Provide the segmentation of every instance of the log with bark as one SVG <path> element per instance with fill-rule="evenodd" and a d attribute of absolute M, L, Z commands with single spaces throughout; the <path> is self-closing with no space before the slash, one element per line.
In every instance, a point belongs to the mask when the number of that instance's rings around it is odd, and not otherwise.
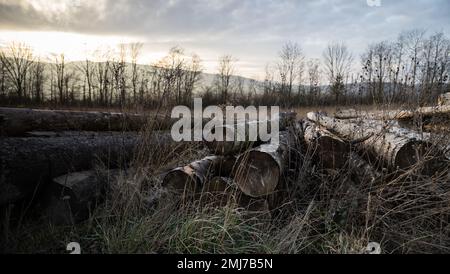
<path fill-rule="evenodd" d="M 168 189 L 169 191 L 177 193 L 182 193 L 187 195 L 191 195 L 200 192 L 205 184 L 211 176 L 229 175 L 232 171 L 235 161 L 235 157 L 209 156 L 203 159 L 193 162 L 185 166 L 173 169 L 166 173 L 163 178 L 162 186 Z"/>
<path fill-rule="evenodd" d="M 402 127 L 402 122 L 392 120 L 388 121 L 375 120 L 355 119 L 349 119 L 348 121 L 367 127 L 384 131 L 388 130 L 407 137 L 413 139 L 421 140 L 429 144 L 428 147 L 431 153 L 430 153 L 429 157 L 434 156 L 438 159 L 445 158 L 450 159 L 449 151 L 450 147 L 450 142 L 447 136 L 444 131 L 433 132 L 433 133 L 421 131 L 417 131 Z"/>
<path fill-rule="evenodd" d="M 267 140 L 261 140 L 259 133 L 259 128 L 264 125 L 267 129 L 267 132 L 271 133 L 271 120 L 259 120 L 257 121 L 241 121 L 232 125 L 230 124 L 224 124 L 215 128 L 212 132 L 207 135 L 205 139 L 205 143 L 212 153 L 220 155 L 229 155 L 238 154 L 250 148 L 258 145 Z M 279 131 L 284 131 L 295 122 L 297 113 L 293 112 L 281 112 L 277 120 L 279 127 Z M 252 141 L 249 135 L 249 129 L 252 125 L 257 131 L 257 135 Z M 217 131 L 221 132 L 222 140 L 210 140 Z M 246 130 L 243 131 L 237 130 L 240 126 L 241 127 Z"/>
<path fill-rule="evenodd" d="M 287 171 L 290 153 L 295 143 L 292 138 L 292 134 L 288 131 L 280 132 L 279 140 L 279 144 L 264 144 L 256 148 L 250 150 L 239 156 L 238 161 L 239 165 L 234 174 L 234 180 L 241 191 L 248 196 L 257 198 L 266 196 L 274 193 L 279 185 L 284 173 Z"/>
<path fill-rule="evenodd" d="M 443 124 L 450 125 L 450 105 L 442 105 L 440 106 L 424 107 L 420 108 L 416 111 L 414 111 L 408 115 L 404 115 L 398 119 L 401 124 L 407 126 L 412 126 L 425 128 L 426 126 L 430 126 Z"/>
<path fill-rule="evenodd" d="M 148 115 L 120 113 L 89 111 L 48 110 L 19 108 L 0 108 L 0 135 L 7 136 L 23 136 L 26 132 L 33 131 L 74 131 L 78 130 L 89 131 L 138 131 L 146 125 L 153 125 L 155 129 L 169 129 L 176 120 L 167 115 L 161 114 L 152 114 Z"/>
<path fill-rule="evenodd" d="M 135 133 L 107 133 L 79 132 L 59 137 L 14 138 L 12 137 L 0 138 L 0 205 L 14 202 L 24 198 L 30 197 L 54 178 L 71 172 L 88 170 L 98 163 L 104 164 L 108 169 L 123 165 L 132 158 L 136 147 L 141 142 L 141 137 Z M 166 146 L 173 143 L 169 133 L 155 133 L 145 141 L 156 146 Z"/>
<path fill-rule="evenodd" d="M 359 111 L 352 109 L 345 110 L 339 111 L 335 113 L 334 117 L 338 119 L 350 119 L 361 118 L 366 119 L 389 120 L 397 120 L 404 125 L 411 123 L 414 119 L 423 121 L 424 124 L 432 123 L 437 120 L 444 120 L 448 121 L 450 118 L 450 105 L 437 105 L 439 106 L 426 107 L 422 107 L 415 110 L 402 110 L 380 111 L 375 111 L 371 112 L 365 111 Z"/>
<path fill-rule="evenodd" d="M 346 109 L 344 110 L 340 110 L 335 113 L 334 117 L 338 119 L 358 119 L 387 120 L 391 120 L 400 119 L 404 117 L 409 117 L 413 113 L 408 110 L 386 110 L 374 111 L 370 111 L 351 109 Z"/>
<path fill-rule="evenodd" d="M 106 190 L 111 181 L 116 180 L 122 171 L 120 170 L 90 170 L 79 172 L 69 173 L 53 179 L 46 189 L 45 197 L 46 203 L 45 215 L 49 218 L 50 222 L 54 224 L 74 224 L 87 219 L 96 205 L 102 201 Z"/>
<path fill-rule="evenodd" d="M 371 124 L 364 124 L 364 122 L 360 124 L 348 122 L 316 113 L 308 113 L 307 118 L 325 127 L 332 132 L 347 140 L 356 144 L 384 165 L 392 170 L 403 170 L 421 162 L 426 158 L 430 158 L 430 166 L 436 166 L 431 162 L 439 160 L 437 157 L 424 157 L 429 156 L 429 152 L 432 144 L 420 137 L 420 135 L 406 129 L 392 128 Z"/>
<path fill-rule="evenodd" d="M 215 139 L 211 141 L 207 139 L 204 142 L 205 144 L 211 152 L 217 155 L 232 155 L 244 151 L 250 147 L 251 147 L 258 141 L 248 141 L 248 135 L 244 135 L 249 131 L 243 132 L 236 131 L 236 125 L 223 125 L 214 129 L 215 132 L 222 132 L 222 139 L 220 140 Z M 211 138 L 214 133 L 210 133 L 206 138 Z"/>
<path fill-rule="evenodd" d="M 344 167 L 348 160 L 350 151 L 350 145 L 340 138 L 317 124 L 306 121 L 303 123 L 304 131 L 304 137 L 305 141 L 313 155 L 313 159 L 324 169 L 339 169 Z"/>

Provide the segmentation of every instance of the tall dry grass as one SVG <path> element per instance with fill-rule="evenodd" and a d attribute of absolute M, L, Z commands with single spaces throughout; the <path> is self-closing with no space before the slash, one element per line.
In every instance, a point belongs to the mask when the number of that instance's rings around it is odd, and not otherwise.
<path fill-rule="evenodd" d="M 350 160 L 342 170 L 323 170 L 312 158 L 312 151 L 303 152 L 301 161 L 293 164 L 293 175 L 288 178 L 289 188 L 288 197 L 277 209 L 272 210 L 272 218 L 268 219 L 266 214 L 250 214 L 236 203 L 232 194 L 223 207 L 204 199 L 183 199 L 165 191 L 161 186 L 161 173 L 176 166 L 183 165 L 207 155 L 208 151 L 199 144 L 180 144 L 169 147 L 161 146 L 148 146 L 145 139 L 152 135 L 152 125 L 143 132 L 143 141 L 137 152 L 133 167 L 112 182 L 104 202 L 92 212 L 89 219 L 80 224 L 72 226 L 53 226 L 42 217 L 29 219 L 18 227 L 3 220 L 3 252 L 20 253 L 66 253 L 66 244 L 75 241 L 80 243 L 83 253 L 304 253 L 364 253 L 369 242 L 379 242 L 383 253 L 450 253 L 450 180 L 449 161 L 442 160 L 443 167 L 439 173 L 426 176 L 419 173 L 420 166 L 415 166 L 399 175 L 381 169 L 381 176 L 374 180 Z"/>

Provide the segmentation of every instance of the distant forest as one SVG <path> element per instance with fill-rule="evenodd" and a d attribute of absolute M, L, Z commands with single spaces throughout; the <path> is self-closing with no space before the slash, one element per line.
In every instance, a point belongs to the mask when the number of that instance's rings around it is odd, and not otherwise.
<path fill-rule="evenodd" d="M 265 80 L 259 81 L 235 76 L 238 72 L 235 58 L 229 54 L 219 58 L 216 75 L 203 73 L 201 58 L 195 54 L 187 56 L 181 47 L 173 47 L 165 57 L 153 64 L 141 65 L 139 59 L 142 47 L 140 43 L 120 45 L 116 52 L 97 51 L 94 58 L 76 62 L 67 62 L 63 53 L 46 60 L 34 54 L 33 49 L 24 44 L 13 43 L 2 48 L 0 54 L 0 104 L 6 106 L 56 106 L 111 107 L 123 109 L 166 107 L 183 104 L 191 105 L 193 95 L 202 97 L 204 104 L 277 105 L 289 107 L 328 105 L 375 104 L 399 104 L 412 103 L 422 105 L 434 102 L 438 95 L 450 91 L 448 79 L 450 68 L 450 42 L 444 33 L 428 34 L 420 29 L 402 32 L 395 41 L 383 41 L 369 45 L 361 56 L 354 56 L 345 43 L 330 43 L 323 51 L 322 59 L 312 59 L 305 56 L 299 43 L 287 42 L 279 51 L 277 60 L 265 67 Z"/>

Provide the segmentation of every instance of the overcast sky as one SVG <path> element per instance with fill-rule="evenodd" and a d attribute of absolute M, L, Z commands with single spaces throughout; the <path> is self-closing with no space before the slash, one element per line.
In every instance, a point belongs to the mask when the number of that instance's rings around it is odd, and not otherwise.
<path fill-rule="evenodd" d="M 381 0 L 381 6 L 368 5 L 368 1 L 376 4 L 377 0 L 300 0 L 294 1 L 272 0 L 122 0 L 0 0 L 0 46 L 8 43 L 13 40 L 25 42 L 36 48 L 42 54 L 64 51 L 69 59 L 83 59 L 87 52 L 99 47 L 112 47 L 121 42 L 141 41 L 145 44 L 140 63 L 149 63 L 162 56 L 173 46 L 177 45 L 183 47 L 187 53 L 195 52 L 202 58 L 205 69 L 213 73 L 217 65 L 216 61 L 222 54 L 231 54 L 239 60 L 237 72 L 242 75 L 262 79 L 266 63 L 276 60 L 279 49 L 288 40 L 300 43 L 306 56 L 320 58 L 325 45 L 331 41 L 345 41 L 350 48 L 358 61 L 361 53 L 370 42 L 395 39 L 400 31 L 416 28 L 422 28 L 431 32 L 442 31 L 448 34 L 450 29 L 450 0 Z"/>

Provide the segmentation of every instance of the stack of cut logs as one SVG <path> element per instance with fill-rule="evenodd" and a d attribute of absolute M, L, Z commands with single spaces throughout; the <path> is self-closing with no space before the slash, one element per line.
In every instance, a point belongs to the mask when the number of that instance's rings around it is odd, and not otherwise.
<path fill-rule="evenodd" d="M 405 121 L 421 119 L 423 125 L 431 122 L 433 117 L 439 117 L 446 127 L 450 128 L 450 107 L 443 98 L 440 106 L 421 108 L 414 111 L 362 112 L 354 110 L 339 111 L 333 117 L 319 112 L 310 112 L 305 119 L 297 119 L 296 114 L 291 112 L 280 115 L 280 131 L 278 144 L 259 140 L 254 142 L 239 141 L 203 142 L 210 152 L 210 156 L 168 171 L 162 177 L 162 185 L 168 192 L 173 193 L 184 199 L 192 199 L 223 206 L 233 201 L 250 212 L 264 213 L 263 216 L 270 216 L 270 211 L 278 207 L 285 197 L 290 183 L 302 180 L 288 180 L 302 166 L 302 159 L 311 153 L 313 163 L 323 169 L 343 169 L 351 165 L 366 177 L 361 180 L 377 180 L 383 170 L 395 175 L 412 167 L 427 175 L 448 167 L 450 156 L 449 138 L 439 133 L 413 130 L 407 127 Z M 46 214 L 56 223 L 72 223 L 85 219 L 96 203 L 100 201 L 110 182 L 122 172 L 121 168 L 131 159 L 140 139 L 139 129 L 149 123 L 158 125 L 147 144 L 161 149 L 174 143 L 168 131 L 174 121 L 164 115 L 131 115 L 116 113 L 61 111 L 0 108 L 0 207 L 6 208 L 10 205 L 25 201 L 28 207 L 30 200 L 44 201 Z M 93 169 L 99 161 L 106 167 L 100 172 Z M 258 124 L 270 121 L 252 121 Z M 224 125 L 225 129 L 237 125 Z"/>
<path fill-rule="evenodd" d="M 296 132 L 296 113 L 290 112 L 280 114 L 279 125 L 280 132 L 278 142 L 261 142 L 259 137 L 253 142 L 239 140 L 236 135 L 226 133 L 231 126 L 230 132 L 236 132 L 239 124 L 223 126 L 224 141 L 204 142 L 213 155 L 172 170 L 165 175 L 162 184 L 168 190 L 185 198 L 193 198 L 201 201 L 217 203 L 223 205 L 230 202 L 234 202 L 251 213 L 260 213 L 264 216 L 270 216 L 270 209 L 274 207 L 277 196 L 282 190 L 282 181 L 287 172 L 288 163 L 293 156 L 298 143 L 295 138 Z M 256 123 L 258 127 L 265 123 L 269 127 L 271 120 L 253 122 L 247 122 L 243 124 Z M 226 136 L 232 136 L 231 141 Z"/>

